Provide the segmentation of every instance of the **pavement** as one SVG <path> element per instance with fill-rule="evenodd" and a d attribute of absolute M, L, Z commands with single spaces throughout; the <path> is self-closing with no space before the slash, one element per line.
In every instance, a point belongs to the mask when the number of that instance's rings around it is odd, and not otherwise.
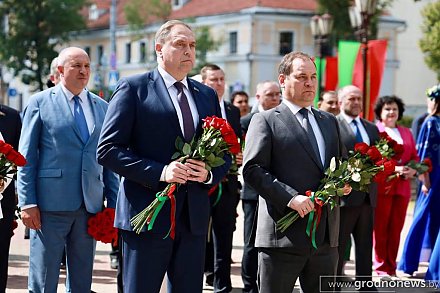
<path fill-rule="evenodd" d="M 15 234 L 12 239 L 9 260 L 9 275 L 6 293 L 20 293 L 27 292 L 27 283 L 29 252 L 29 240 L 24 240 L 24 227 L 20 221 L 19 226 L 15 231 Z M 110 244 L 105 244 L 98 242 L 94 266 L 92 290 L 98 293 L 117 293 L 116 280 L 116 270 L 110 268 L 110 260 L 109 253 L 111 250 Z M 232 293 L 242 292 L 243 284 L 241 278 L 241 261 L 243 246 L 243 213 L 239 204 L 237 223 L 237 228 L 234 234 L 232 260 L 231 278 L 233 287 Z M 409 288 L 383 288 L 378 292 L 440 292 L 439 290 L 417 288 L 423 285 L 419 285 L 412 283 Z M 423 280 L 428 264 L 426 263 L 421 263 L 418 272 L 415 273 L 414 277 L 409 277 L 398 273 L 398 277 L 393 281 L 413 281 L 418 282 Z M 398 257 L 399 258 L 402 250 L 402 246 L 412 220 L 413 202 L 409 206 L 404 228 L 401 237 L 401 244 Z M 353 276 L 355 272 L 354 255 L 354 251 L 352 250 L 352 259 L 346 265 L 345 273 L 349 276 Z M 65 292 L 65 288 L 64 284 L 66 276 L 66 272 L 61 269 L 58 292 Z M 341 290 L 344 292 L 356 292 L 354 286 L 349 286 Z M 212 287 L 204 287 L 203 293 L 208 293 L 213 292 Z M 300 292 L 298 282 L 293 292 Z M 163 286 L 161 293 L 166 293 L 166 286 Z M 373 280 L 380 280 L 377 276 Z"/>

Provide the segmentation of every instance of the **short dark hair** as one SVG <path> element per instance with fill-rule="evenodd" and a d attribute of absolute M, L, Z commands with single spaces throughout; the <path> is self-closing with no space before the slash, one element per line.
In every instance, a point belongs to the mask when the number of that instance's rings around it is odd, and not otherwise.
<path fill-rule="evenodd" d="M 405 109 L 405 105 L 403 101 L 398 97 L 394 95 L 390 95 L 392 96 L 383 96 L 377 99 L 377 100 L 375 104 L 374 111 L 376 118 L 377 119 L 381 121 L 381 113 L 384 106 L 384 105 L 388 104 L 395 103 L 397 104 L 399 113 L 398 114 L 398 119 L 396 120 L 400 120 L 402 117 Z"/>
<path fill-rule="evenodd" d="M 231 95 L 231 103 L 233 103 L 237 95 L 246 96 L 246 97 L 249 101 L 249 95 L 244 91 L 234 91 Z"/>
<path fill-rule="evenodd" d="M 218 65 L 214 64 L 205 64 L 207 65 L 203 66 L 200 72 L 202 80 L 203 81 L 205 81 L 207 77 L 207 72 L 208 70 L 215 71 L 220 70 L 224 71 Z"/>
<path fill-rule="evenodd" d="M 324 100 L 323 97 L 326 94 L 331 94 L 336 96 L 336 98 L 338 98 L 337 93 L 336 91 L 332 90 L 328 90 L 326 91 L 322 91 L 320 95 L 319 96 L 318 100 L 322 102 Z"/>
<path fill-rule="evenodd" d="M 307 54 L 302 52 L 291 52 L 284 56 L 279 66 L 278 71 L 279 74 L 289 75 L 292 71 L 292 63 L 294 59 L 298 58 L 304 60 L 308 60 L 312 61 L 316 68 L 316 65 L 310 55 Z"/>

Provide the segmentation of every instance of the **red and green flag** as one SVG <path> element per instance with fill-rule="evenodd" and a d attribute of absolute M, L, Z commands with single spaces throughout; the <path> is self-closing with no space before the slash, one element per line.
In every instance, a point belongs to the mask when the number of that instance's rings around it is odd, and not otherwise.
<path fill-rule="evenodd" d="M 366 101 L 367 109 L 364 109 L 363 117 L 369 120 L 373 120 L 374 116 L 374 105 L 379 93 L 382 78 L 385 64 L 387 41 L 385 40 L 372 40 L 368 42 L 367 69 L 367 88 Z M 338 56 L 338 86 L 340 88 L 346 85 L 352 84 L 363 90 L 363 73 L 362 44 L 350 41 L 339 41 Z"/>
<path fill-rule="evenodd" d="M 325 91 L 335 90 L 337 88 L 338 80 L 338 61 L 337 57 L 331 56 L 320 59 L 321 58 L 315 58 L 315 62 L 317 69 L 318 80 L 321 80 L 321 87 L 318 87 L 315 98 L 314 102 L 316 107 L 321 93 L 321 89 Z M 321 79 L 319 77 L 322 73 Z"/>

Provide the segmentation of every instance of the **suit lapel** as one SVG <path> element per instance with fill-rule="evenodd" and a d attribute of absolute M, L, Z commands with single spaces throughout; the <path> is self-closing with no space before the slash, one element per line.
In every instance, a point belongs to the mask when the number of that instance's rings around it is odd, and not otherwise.
<path fill-rule="evenodd" d="M 61 85 L 56 85 L 58 86 L 53 87 L 51 93 L 51 97 L 54 104 L 59 106 L 61 112 L 64 113 L 63 116 L 71 126 L 78 139 L 83 143 L 79 129 L 76 123 L 71 109 L 69 103 L 68 99 L 61 87 Z"/>
<path fill-rule="evenodd" d="M 331 126 L 326 119 L 321 113 L 321 112 L 317 110 L 312 107 L 312 111 L 314 114 L 315 119 L 321 131 L 321 133 L 323 137 L 325 145 L 325 154 L 324 167 L 329 165 L 331 158 L 330 156 L 331 144 L 334 140 L 330 134 L 334 132 L 331 130 Z"/>
<path fill-rule="evenodd" d="M 344 118 L 344 117 L 340 115 L 336 117 L 339 121 L 340 128 L 342 135 L 343 133 L 342 138 L 344 142 L 348 149 L 352 149 L 354 146 L 356 142 L 356 138 L 354 133 L 351 127 Z"/>
<path fill-rule="evenodd" d="M 149 82 L 153 90 L 148 92 L 148 96 L 149 95 L 153 96 L 151 98 L 158 101 L 163 106 L 164 110 L 164 119 L 168 119 L 170 124 L 178 134 L 179 136 L 183 138 L 183 134 L 180 126 L 176 110 L 173 104 L 167 88 L 166 87 L 164 82 L 157 69 L 155 69 L 150 76 Z"/>
<path fill-rule="evenodd" d="M 89 102 L 94 118 L 94 123 L 91 134 L 89 140 L 89 141 L 96 136 L 98 136 L 102 127 L 102 124 L 103 120 L 99 111 L 96 99 L 98 98 L 90 94 L 90 92 L 87 92 L 87 95 Z"/>
<path fill-rule="evenodd" d="M 280 110 L 278 115 L 279 119 L 283 121 L 293 136 L 293 137 L 297 138 L 300 143 L 318 167 L 322 170 L 322 165 L 315 154 L 312 146 L 309 140 L 305 131 L 297 119 L 286 105 L 282 104 L 276 108 Z"/>
<path fill-rule="evenodd" d="M 363 126 L 365 130 L 366 131 L 370 141 L 370 145 L 374 145 L 375 143 L 375 134 L 374 134 L 372 129 L 365 122 L 363 118 L 360 119 Z"/>
<path fill-rule="evenodd" d="M 198 113 L 199 121 L 202 119 L 206 118 L 208 116 L 213 116 L 207 111 L 206 107 L 203 107 L 202 104 L 201 99 L 205 98 L 201 96 L 200 91 L 196 85 L 190 80 L 192 79 L 187 78 L 187 80 L 188 86 L 196 105 Z M 199 122 L 196 127 L 196 136 L 200 135 L 202 131 L 202 123 Z"/>

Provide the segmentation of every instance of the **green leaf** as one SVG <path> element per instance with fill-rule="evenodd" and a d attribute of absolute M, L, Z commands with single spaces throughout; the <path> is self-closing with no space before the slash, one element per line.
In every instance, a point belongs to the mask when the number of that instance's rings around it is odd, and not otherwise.
<path fill-rule="evenodd" d="M 176 149 L 178 150 L 182 150 L 184 146 L 184 144 L 185 144 L 183 140 L 179 135 L 176 139 L 175 144 Z"/>
<path fill-rule="evenodd" d="M 211 165 L 213 168 L 216 167 L 223 165 L 226 162 L 220 157 L 214 157 L 216 158 L 212 161 Z"/>
<path fill-rule="evenodd" d="M 184 155 L 190 155 L 191 153 L 191 147 L 188 143 L 184 143 L 184 145 L 182 151 Z"/>
<path fill-rule="evenodd" d="M 171 160 L 174 160 L 178 158 L 182 155 L 180 152 L 176 152 L 172 155 Z"/>

